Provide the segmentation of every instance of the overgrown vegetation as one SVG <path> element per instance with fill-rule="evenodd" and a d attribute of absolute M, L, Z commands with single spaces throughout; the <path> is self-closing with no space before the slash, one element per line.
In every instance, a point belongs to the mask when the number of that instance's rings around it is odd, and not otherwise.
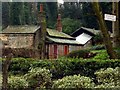
<path fill-rule="evenodd" d="M 9 69 L 9 87 L 12 88 L 31 88 L 35 89 L 46 88 L 119 88 L 120 86 L 120 81 L 119 83 L 120 75 L 119 77 L 120 65 L 120 60 L 118 59 L 107 59 L 109 58 L 107 54 L 106 50 L 103 49 L 103 46 L 92 48 L 88 50 L 79 50 L 74 53 L 72 52 L 76 57 L 70 57 L 72 58 L 64 57 L 60 58 L 56 60 L 43 60 L 28 58 L 12 58 L 11 63 Z M 90 53 L 94 54 L 96 56 L 88 57 L 81 57 L 85 55 L 90 55 Z M 96 50 L 96 49 L 100 49 L 101 50 Z"/>
<path fill-rule="evenodd" d="M 36 87 L 41 88 L 50 88 L 52 80 L 51 82 L 51 79 L 52 75 L 49 70 L 48 70 L 44 68 L 32 68 L 28 73 L 24 75 L 25 78 L 28 83 L 28 86 L 32 88 L 38 88 Z"/>
<path fill-rule="evenodd" d="M 9 85 L 8 83 L 9 86 L 8 87 L 12 90 L 12 89 L 16 89 L 27 88 L 28 86 L 28 82 L 21 76 L 10 76 L 8 80 Z"/>
<path fill-rule="evenodd" d="M 84 50 L 78 50 L 70 52 L 67 56 L 69 58 L 88 58 L 93 57 L 97 54 L 90 52 L 90 50 L 86 50 L 82 49 Z"/>
<path fill-rule="evenodd" d="M 111 68 L 103 69 L 101 69 L 95 72 L 95 74 L 97 77 L 96 76 L 98 83 L 99 84 L 95 87 L 100 88 L 111 88 L 115 87 L 120 88 L 120 73 L 119 75 L 120 71 L 120 67 L 116 67 L 115 69 Z"/>
<path fill-rule="evenodd" d="M 94 84 L 95 85 L 93 81 L 88 77 L 80 76 L 81 75 L 76 76 L 78 75 L 74 75 L 72 76 L 68 76 L 61 78 L 63 79 L 59 79 L 55 81 L 54 82 L 54 83 L 52 87 L 53 88 L 94 88 Z"/>

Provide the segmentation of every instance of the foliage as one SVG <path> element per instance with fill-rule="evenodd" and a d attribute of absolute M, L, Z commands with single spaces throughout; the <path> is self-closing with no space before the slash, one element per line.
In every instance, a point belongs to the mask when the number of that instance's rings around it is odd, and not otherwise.
<path fill-rule="evenodd" d="M 97 55 L 93 58 L 95 59 L 99 59 L 104 60 L 109 59 L 109 57 L 106 51 L 107 50 L 99 50 L 99 54 L 98 52 Z"/>
<path fill-rule="evenodd" d="M 2 73 L 0 71 L 0 87 L 2 87 Z"/>
<path fill-rule="evenodd" d="M 98 85 L 93 88 L 98 88 L 106 90 L 104 89 L 112 89 L 110 90 L 114 89 L 119 90 L 120 86 L 119 85 L 115 86 L 114 83 L 107 83 L 99 85 Z"/>
<path fill-rule="evenodd" d="M 47 22 L 47 27 L 52 27 L 53 29 L 56 22 L 57 12 L 57 3 L 55 2 L 43 3 L 41 2 L 18 2 L 20 3 L 12 2 L 2 2 L 3 7 L 2 8 L 3 23 L 4 27 L 7 25 L 24 25 L 28 24 L 29 25 L 34 24 L 35 26 L 38 22 L 37 18 L 38 20 L 37 14 L 40 7 L 40 5 L 39 7 L 40 3 L 42 3 L 44 6 L 44 11 L 46 12 Z M 38 6 L 38 10 L 37 8 Z"/>
<path fill-rule="evenodd" d="M 86 27 L 98 29 L 99 28 L 97 20 L 94 12 L 93 11 L 91 3 L 87 2 L 84 2 L 83 5 L 82 13 L 83 17 L 83 25 Z M 89 7 L 89 8 L 88 9 L 88 7 Z"/>
<path fill-rule="evenodd" d="M 99 44 L 103 44 L 103 38 L 101 34 L 98 34 L 93 37 L 94 42 L 96 45 Z"/>
<path fill-rule="evenodd" d="M 15 74 L 25 74 L 31 69 L 29 68 L 34 68 L 39 67 L 49 69 L 52 74 L 52 78 L 54 79 L 61 78 L 64 76 L 78 74 L 85 75 L 83 76 L 95 77 L 94 74 L 95 71 L 100 69 L 101 68 L 105 68 L 112 67 L 110 68 L 120 67 L 120 60 L 118 59 L 113 60 L 105 59 L 107 60 L 98 59 L 100 60 L 94 59 L 85 59 L 73 58 L 75 59 L 71 58 L 65 58 L 54 60 L 38 60 L 26 58 L 27 59 L 23 58 L 17 58 L 13 59 L 9 68 L 10 73 Z"/>
<path fill-rule="evenodd" d="M 9 69 L 10 73 L 15 74 L 13 75 L 20 74 L 24 74 L 28 72 L 30 68 L 30 66 L 32 63 L 34 59 L 26 58 L 28 59 L 24 58 L 13 58 L 10 65 Z"/>
<path fill-rule="evenodd" d="M 104 69 L 100 69 L 100 70 L 95 72 L 95 74 L 97 77 L 98 83 L 101 84 L 112 84 L 112 86 L 120 86 L 120 77 L 119 70 L 120 72 L 120 67 L 116 67 L 115 69 L 111 68 Z"/>
<path fill-rule="evenodd" d="M 51 79 L 52 75 L 49 70 L 48 70 L 44 68 L 34 68 L 33 70 L 33 68 L 28 72 L 30 73 L 28 73 L 24 76 L 28 82 L 29 87 L 35 88 L 33 87 L 37 88 L 35 87 L 45 88 L 49 88 L 51 85 Z"/>
<path fill-rule="evenodd" d="M 103 45 L 97 45 L 93 46 L 89 49 L 92 50 L 101 50 L 105 49 L 105 46 Z"/>
<path fill-rule="evenodd" d="M 52 87 L 55 88 L 93 88 L 94 87 L 94 83 L 92 81 L 89 77 L 86 77 L 78 75 L 79 76 L 75 75 L 73 76 L 68 76 L 61 78 L 63 79 L 59 79 L 56 81 L 54 81 L 54 83 Z"/>
<path fill-rule="evenodd" d="M 89 58 L 94 56 L 94 54 L 89 51 L 91 50 L 86 50 L 82 49 L 84 50 L 78 50 L 70 52 L 67 56 L 67 57 L 74 58 Z"/>
<path fill-rule="evenodd" d="M 120 48 L 116 48 L 115 50 L 117 54 L 119 59 L 120 59 Z"/>
<path fill-rule="evenodd" d="M 8 85 L 10 89 L 18 89 L 23 88 L 21 89 L 28 87 L 28 82 L 22 77 L 14 76 L 10 76 L 12 77 L 9 77 L 8 81 Z"/>
<path fill-rule="evenodd" d="M 80 21 L 68 18 L 64 18 L 62 21 L 63 28 L 63 32 L 68 34 L 72 34 L 73 32 L 79 28 L 80 28 L 81 24 Z"/>

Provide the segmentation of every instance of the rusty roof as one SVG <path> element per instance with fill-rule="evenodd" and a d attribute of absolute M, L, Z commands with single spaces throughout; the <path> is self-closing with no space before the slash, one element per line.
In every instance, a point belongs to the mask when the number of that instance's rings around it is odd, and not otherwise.
<path fill-rule="evenodd" d="M 22 33 L 20 34 L 25 33 L 35 33 L 40 27 L 39 26 L 31 25 L 18 25 L 16 26 L 9 26 L 1 32 L 0 33 L 4 33 L 8 34 L 12 33 L 15 34 Z"/>

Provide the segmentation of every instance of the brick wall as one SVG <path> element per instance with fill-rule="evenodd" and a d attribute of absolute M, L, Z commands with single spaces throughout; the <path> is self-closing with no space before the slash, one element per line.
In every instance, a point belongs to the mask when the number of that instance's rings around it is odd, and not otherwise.
<path fill-rule="evenodd" d="M 69 47 L 68 48 L 68 53 L 75 50 L 78 50 L 82 47 L 80 46 L 72 45 L 68 45 L 54 44 L 50 44 L 48 45 L 49 49 L 48 51 L 49 59 L 54 59 L 55 54 L 54 51 L 54 45 L 57 45 L 57 58 L 63 56 L 64 56 L 65 52 L 64 54 L 65 50 L 65 46 Z"/>

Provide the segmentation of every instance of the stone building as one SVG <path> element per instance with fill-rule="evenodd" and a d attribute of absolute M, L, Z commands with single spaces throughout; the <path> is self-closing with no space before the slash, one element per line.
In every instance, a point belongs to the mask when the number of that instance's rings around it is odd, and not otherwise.
<path fill-rule="evenodd" d="M 18 26 L 9 26 L 5 29 L 1 32 L 3 33 L 0 33 L 0 39 L 1 39 L 3 43 L 3 47 L 18 48 L 38 48 L 39 43 L 40 31 L 40 27 L 38 26 L 33 26 L 35 25 L 31 26 L 26 25 L 22 26 L 20 25 Z"/>
<path fill-rule="evenodd" d="M 57 58 L 61 56 L 67 55 L 69 52 L 80 49 L 82 46 L 75 38 L 62 32 L 62 31 L 61 14 L 58 15 L 57 22 L 56 30 L 51 29 L 47 28 L 46 29 L 44 15 L 42 15 L 43 9 L 42 4 L 40 7 L 40 16 L 39 20 L 41 20 L 38 26 L 32 25 L 28 25 L 20 26 L 22 25 L 14 26 L 9 26 L 5 29 L 3 31 L 0 35 L 0 38 L 3 43 L 4 48 L 5 47 L 16 48 L 32 48 L 39 49 L 40 44 L 41 46 L 41 40 L 44 44 L 44 48 L 43 46 L 41 47 L 45 49 L 46 50 L 41 51 L 45 58 L 47 58 L 52 59 Z M 44 34 L 43 32 L 44 30 Z"/>

